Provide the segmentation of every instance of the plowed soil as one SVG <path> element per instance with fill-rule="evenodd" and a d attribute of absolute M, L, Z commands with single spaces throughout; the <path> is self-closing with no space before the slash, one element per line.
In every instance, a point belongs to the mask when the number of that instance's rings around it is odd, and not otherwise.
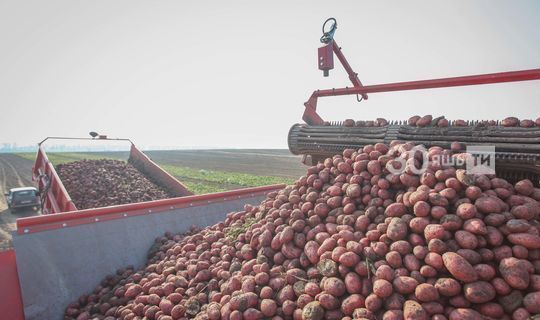
<path fill-rule="evenodd" d="M 0 251 L 8 249 L 12 247 L 12 238 L 11 234 L 16 228 L 16 219 L 39 214 L 40 213 L 32 210 L 33 209 L 24 210 L 20 210 L 13 214 L 8 208 L 4 194 L 8 192 L 11 188 L 27 186 L 33 186 L 31 177 L 32 161 L 25 159 L 13 154 L 4 154 L 0 153 L 0 236 Z"/>

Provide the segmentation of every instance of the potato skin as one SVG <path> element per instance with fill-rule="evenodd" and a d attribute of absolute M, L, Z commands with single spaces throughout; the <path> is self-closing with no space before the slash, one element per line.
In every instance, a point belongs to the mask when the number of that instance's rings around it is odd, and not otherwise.
<path fill-rule="evenodd" d="M 452 278 L 438 278 L 435 284 L 435 287 L 441 295 L 449 297 L 454 296 L 460 293 L 461 291 L 461 284 L 456 280 Z"/>
<path fill-rule="evenodd" d="M 476 311 L 472 309 L 466 308 L 457 308 L 452 311 L 449 316 L 449 320 L 482 320 L 484 319 L 481 314 Z"/>
<path fill-rule="evenodd" d="M 413 293 L 418 285 L 419 284 L 417 280 L 411 277 L 405 276 L 398 276 L 400 277 L 396 277 L 393 281 L 393 286 L 396 292 L 397 292 L 401 294 L 408 294 Z"/>
<path fill-rule="evenodd" d="M 467 283 L 477 281 L 478 277 L 477 273 L 469 262 L 461 256 L 456 253 L 452 252 L 447 252 L 442 255 L 444 265 L 453 276 L 457 279 Z"/>
<path fill-rule="evenodd" d="M 509 241 L 514 244 L 523 246 L 528 249 L 540 249 L 540 236 L 538 235 L 527 233 L 514 233 L 507 236 L 508 241 Z"/>
<path fill-rule="evenodd" d="M 526 295 L 523 300 L 523 304 L 529 313 L 534 314 L 540 313 L 540 291 L 535 291 L 537 292 L 532 292 Z"/>
<path fill-rule="evenodd" d="M 407 300 L 404 305 L 403 316 L 404 314 L 404 319 L 411 320 L 426 320 L 429 318 L 428 317 L 427 313 L 419 303 L 413 300 Z"/>
<path fill-rule="evenodd" d="M 466 299 L 473 303 L 479 304 L 488 302 L 494 299 L 496 295 L 495 289 L 493 287 L 489 282 L 483 281 L 474 282 L 465 284 L 463 289 L 464 293 Z"/>
<path fill-rule="evenodd" d="M 513 257 L 502 259 L 499 265 L 499 271 L 507 284 L 514 288 L 520 290 L 525 290 L 529 286 L 530 278 L 529 272 L 527 270 L 527 265 L 525 264 L 525 260 L 520 260 Z"/>

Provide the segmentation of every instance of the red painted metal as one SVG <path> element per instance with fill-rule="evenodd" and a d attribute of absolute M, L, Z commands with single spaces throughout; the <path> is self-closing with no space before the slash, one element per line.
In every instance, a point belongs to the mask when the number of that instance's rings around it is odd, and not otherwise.
<path fill-rule="evenodd" d="M 16 256 L 14 250 L 9 250 L 0 252 L 0 319 L 19 320 L 24 320 L 24 316 L 22 300 L 16 264 Z"/>
<path fill-rule="evenodd" d="M 192 195 L 194 194 L 186 188 L 183 184 L 171 175 L 158 166 L 158 165 L 142 152 L 132 143 L 131 146 L 129 161 L 132 164 L 140 171 L 146 174 L 156 180 L 161 185 L 167 188 L 174 196 L 178 197 Z"/>
<path fill-rule="evenodd" d="M 49 160 L 42 145 L 40 145 L 36 156 L 36 160 L 32 170 L 33 176 L 33 180 L 37 182 L 40 191 L 43 204 L 42 214 L 47 214 L 60 212 L 73 211 L 78 210 L 71 199 L 54 168 L 53 164 Z"/>
<path fill-rule="evenodd" d="M 337 88 L 314 91 L 306 103 L 304 103 L 305 109 L 303 116 L 303 120 L 308 124 L 313 125 L 321 125 L 325 121 L 316 113 L 318 97 L 349 95 L 361 95 L 363 99 L 368 99 L 367 93 L 372 93 L 412 90 L 475 85 L 501 83 L 509 82 L 535 80 L 540 80 L 540 69 L 534 69 L 496 73 L 444 78 L 392 83 L 363 86 L 343 54 L 341 50 L 334 40 L 332 40 L 333 50 L 348 74 L 350 79 L 354 87 Z"/>
<path fill-rule="evenodd" d="M 59 213 L 52 215 L 43 215 L 17 219 L 17 233 L 22 234 L 67 227 L 78 225 L 123 218 L 140 215 L 157 213 L 177 208 L 201 206 L 236 199 L 248 198 L 266 194 L 269 192 L 281 189 L 286 185 L 279 184 L 259 187 L 248 188 L 208 194 L 182 197 L 114 206 Z"/>
<path fill-rule="evenodd" d="M 334 67 L 333 54 L 333 49 L 332 44 L 325 44 L 325 45 L 319 48 L 318 51 L 318 68 L 323 71 L 324 76 L 328 76 L 330 69 L 331 71 Z"/>

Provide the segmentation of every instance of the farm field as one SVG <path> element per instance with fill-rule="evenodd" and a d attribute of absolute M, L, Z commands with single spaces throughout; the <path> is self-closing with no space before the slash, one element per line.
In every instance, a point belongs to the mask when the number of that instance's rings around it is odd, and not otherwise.
<path fill-rule="evenodd" d="M 201 194 L 257 186 L 283 183 L 288 184 L 294 182 L 296 178 L 305 173 L 305 167 L 300 161 L 300 157 L 291 155 L 288 150 L 268 149 L 226 149 L 221 150 L 182 150 L 150 151 L 144 152 L 165 170 L 185 184 L 187 188 L 196 194 Z M 18 154 L 0 154 L 0 187 L 2 195 L 11 188 L 22 186 L 32 186 L 31 171 L 36 153 L 20 153 Z M 31 210 L 16 213 L 12 214 L 7 207 L 4 196 L 0 198 L 0 251 L 11 247 L 11 233 L 15 228 L 15 222 L 17 218 L 40 214 Z M 95 159 L 106 158 L 127 160 L 129 152 L 99 152 L 77 153 L 57 153 L 48 153 L 49 159 L 54 165 L 85 159 Z"/>

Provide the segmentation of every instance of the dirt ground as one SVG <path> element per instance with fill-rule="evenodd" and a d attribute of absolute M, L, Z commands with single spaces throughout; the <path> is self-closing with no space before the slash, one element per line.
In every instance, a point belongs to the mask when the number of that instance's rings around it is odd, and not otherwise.
<path fill-rule="evenodd" d="M 4 154 L 0 153 L 0 251 L 8 249 L 12 247 L 11 234 L 16 228 L 16 219 L 19 218 L 40 214 L 32 210 L 18 211 L 16 213 L 12 213 L 8 208 L 4 194 L 11 188 L 26 186 L 33 186 L 31 178 L 31 171 L 33 162 L 12 154 Z"/>

